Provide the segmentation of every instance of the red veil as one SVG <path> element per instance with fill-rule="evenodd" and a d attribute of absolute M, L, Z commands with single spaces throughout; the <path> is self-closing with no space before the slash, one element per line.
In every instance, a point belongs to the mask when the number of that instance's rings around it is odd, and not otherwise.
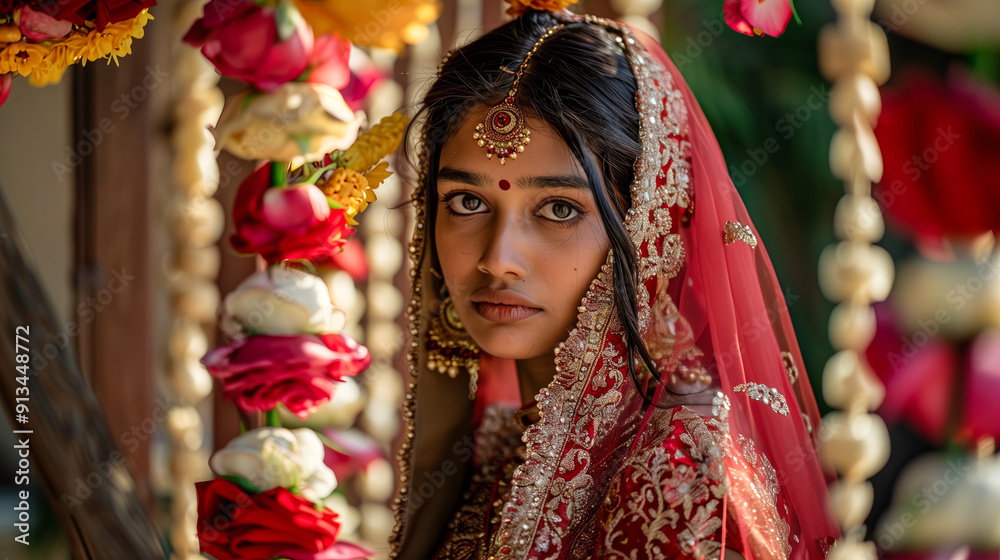
<path fill-rule="evenodd" d="M 681 378 L 709 379 L 716 390 L 712 417 L 702 417 L 685 408 L 647 407 L 628 373 L 621 326 L 614 311 L 612 269 L 607 263 L 583 299 L 577 326 L 557 349 L 555 378 L 537 397 L 541 419 L 525 430 L 526 460 L 513 474 L 510 494 L 499 509 L 503 525 L 489 548 L 491 558 L 662 558 L 664 521 L 676 523 L 676 515 L 664 509 L 682 507 L 655 478 L 654 461 L 664 442 L 681 424 L 706 476 L 721 480 L 719 493 L 704 498 L 725 513 L 700 521 L 707 536 L 723 525 L 723 538 L 705 547 L 683 542 L 694 557 L 719 558 L 723 541 L 749 559 L 821 559 L 839 533 L 831 511 L 825 477 L 817 457 L 818 413 L 780 288 L 764 247 L 728 174 L 720 148 L 700 108 L 675 66 L 652 38 L 611 21 L 559 13 L 564 21 L 599 24 L 619 39 L 638 81 L 637 101 L 643 146 L 632 189 L 632 205 L 625 222 L 641 264 L 637 306 L 643 339 L 662 376 L 652 400 L 662 401 L 666 390 L 682 389 Z M 434 298 L 422 296 L 441 287 L 429 270 L 434 241 L 423 235 L 426 184 L 415 189 L 416 227 L 411 250 L 413 265 L 411 384 L 403 409 L 408 428 L 400 452 L 401 490 L 396 502 L 397 524 L 390 542 L 392 558 L 430 558 L 445 522 L 458 503 L 468 459 L 469 431 L 474 406 L 466 398 L 468 377 L 451 378 L 426 369 L 427 318 L 433 314 Z"/>

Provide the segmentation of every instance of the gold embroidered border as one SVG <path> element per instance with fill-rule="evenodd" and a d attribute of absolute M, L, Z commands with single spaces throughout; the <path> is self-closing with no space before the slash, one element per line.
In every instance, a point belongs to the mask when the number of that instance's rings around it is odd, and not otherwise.
<path fill-rule="evenodd" d="M 750 227 L 735 221 L 727 221 L 725 225 L 724 234 L 724 244 L 728 245 L 736 241 L 742 241 L 752 248 L 757 247 L 757 240 Z"/>
<path fill-rule="evenodd" d="M 785 399 L 776 388 L 770 388 L 765 385 L 754 382 L 749 382 L 732 387 L 734 392 L 745 392 L 750 399 L 758 401 L 765 405 L 769 405 L 772 411 L 782 415 L 789 415 L 789 409 Z"/>

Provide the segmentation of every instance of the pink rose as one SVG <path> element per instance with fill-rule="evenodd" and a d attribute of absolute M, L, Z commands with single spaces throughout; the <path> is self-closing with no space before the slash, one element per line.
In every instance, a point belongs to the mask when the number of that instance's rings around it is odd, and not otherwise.
<path fill-rule="evenodd" d="M 367 349 L 346 335 L 338 334 L 277 336 L 257 335 L 211 351 L 201 361 L 212 375 L 221 381 L 225 398 L 245 412 L 271 411 L 279 402 L 302 419 L 332 398 L 338 382 L 347 376 L 353 376 L 367 368 L 371 360 Z"/>
<path fill-rule="evenodd" d="M 791 0 L 725 0 L 723 7 L 724 17 L 728 25 L 736 31 L 749 36 L 760 35 L 776 37 L 782 34 L 793 14 Z"/>
<path fill-rule="evenodd" d="M 328 33 L 315 38 L 314 47 L 309 57 L 307 81 L 314 83 L 323 83 L 339 90 L 343 89 L 348 83 L 351 78 L 351 72 L 348 65 L 351 52 L 351 43 L 335 33 Z"/>
<path fill-rule="evenodd" d="M 58 20 L 46 13 L 34 10 L 28 4 L 22 7 L 19 20 L 19 28 L 24 37 L 31 41 L 38 42 L 50 39 L 62 38 L 68 34 L 72 29 L 72 23 L 64 20 Z"/>
<path fill-rule="evenodd" d="M 205 57 L 214 64 L 221 74 L 242 80 L 259 90 L 270 92 L 282 84 L 296 79 L 306 70 L 313 47 L 313 35 L 310 27 L 289 2 L 278 7 L 259 6 L 251 0 L 211 0 L 205 7 L 204 16 L 195 22 L 184 37 L 185 42 L 201 49 Z M 282 37 L 279 31 L 279 23 L 282 30 L 290 35 Z"/>

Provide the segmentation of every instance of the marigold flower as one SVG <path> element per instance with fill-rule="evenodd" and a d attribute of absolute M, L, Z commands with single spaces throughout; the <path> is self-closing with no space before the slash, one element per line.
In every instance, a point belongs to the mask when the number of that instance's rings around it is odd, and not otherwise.
<path fill-rule="evenodd" d="M 569 6 L 575 4 L 579 0 L 507 0 L 510 5 L 506 11 L 509 16 L 516 17 L 531 9 L 543 11 L 557 12 L 565 9 Z"/>
<path fill-rule="evenodd" d="M 0 52 L 0 74 L 16 72 L 22 76 L 28 76 L 33 70 L 44 62 L 45 57 L 49 50 L 46 46 L 40 44 L 30 43 L 24 40 L 10 44 Z"/>
<path fill-rule="evenodd" d="M 354 226 L 358 225 L 354 218 L 367 208 L 368 204 L 376 200 L 376 196 L 366 177 L 353 169 L 345 168 L 336 168 L 329 179 L 318 184 L 328 198 L 346 209 L 346 216 L 349 225 Z"/>
<path fill-rule="evenodd" d="M 370 130 L 359 137 L 343 154 L 343 160 L 349 169 L 362 173 L 368 172 L 384 158 L 394 152 L 399 145 L 405 132 L 408 119 L 404 114 L 394 113 L 385 117 Z"/>

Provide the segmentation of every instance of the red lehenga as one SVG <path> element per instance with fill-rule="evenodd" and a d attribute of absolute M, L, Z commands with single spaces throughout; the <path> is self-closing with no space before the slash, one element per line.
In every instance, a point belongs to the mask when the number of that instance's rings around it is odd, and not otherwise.
<path fill-rule="evenodd" d="M 587 17 L 587 24 L 600 25 L 619 38 L 637 79 L 643 153 L 637 164 L 626 228 L 641 259 L 637 307 L 643 339 L 665 381 L 656 386 L 653 402 L 666 403 L 666 392 L 683 393 L 702 379 L 716 391 L 710 413 L 700 414 L 684 406 L 646 407 L 627 370 L 622 328 L 614 311 L 610 259 L 583 299 L 577 325 L 556 351 L 556 377 L 537 395 L 537 409 L 513 410 L 469 401 L 467 376 L 451 377 L 427 370 L 425 341 L 435 299 L 420 292 L 440 288 L 430 270 L 432 241 L 423 235 L 426 184 L 416 190 L 417 223 L 411 250 L 415 269 L 410 313 L 415 336 L 410 358 L 412 380 L 403 411 L 408 424 L 400 455 L 402 488 L 396 502 L 397 523 L 390 541 L 390 557 L 403 559 L 452 558 L 531 559 L 584 558 L 721 558 L 724 545 L 748 559 L 822 559 L 838 534 L 816 448 L 817 410 L 778 283 L 764 248 L 727 173 L 722 154 L 702 112 L 674 66 L 653 39 L 615 23 Z M 582 22 L 584 17 L 565 14 L 566 22 Z"/>

